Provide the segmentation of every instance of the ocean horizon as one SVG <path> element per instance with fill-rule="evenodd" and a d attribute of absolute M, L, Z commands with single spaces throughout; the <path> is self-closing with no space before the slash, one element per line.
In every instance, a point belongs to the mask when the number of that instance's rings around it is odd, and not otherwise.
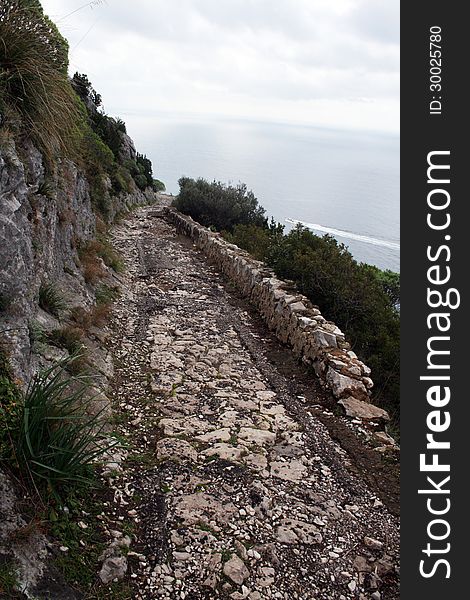
<path fill-rule="evenodd" d="M 347 247 L 357 260 L 395 271 L 400 271 L 399 184 L 399 137 L 389 134 L 335 130 L 309 126 L 230 119 L 176 118 L 162 116 L 158 118 L 128 118 L 132 125 L 131 136 L 139 140 L 139 147 L 153 162 L 155 175 L 165 183 L 168 192 L 175 195 L 179 192 L 178 179 L 183 176 L 233 183 L 243 182 L 251 189 L 269 216 L 285 225 L 287 231 L 300 222 L 319 235 L 330 234 Z"/>

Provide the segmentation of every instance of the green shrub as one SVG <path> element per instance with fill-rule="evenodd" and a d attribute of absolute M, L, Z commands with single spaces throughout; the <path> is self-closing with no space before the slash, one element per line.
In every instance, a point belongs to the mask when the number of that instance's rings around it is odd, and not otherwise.
<path fill-rule="evenodd" d="M 137 163 L 135 160 L 129 160 L 131 159 L 123 161 L 123 166 L 129 173 L 133 178 L 141 173 L 141 172 Z"/>
<path fill-rule="evenodd" d="M 96 111 L 90 115 L 91 125 L 93 130 L 111 150 L 115 158 L 118 159 L 120 150 L 122 143 L 122 138 L 123 120 L 116 120 L 102 112 Z"/>
<path fill-rule="evenodd" d="M 15 448 L 20 467 L 34 478 L 37 484 L 43 483 L 48 492 L 58 495 L 63 487 L 69 484 L 91 483 L 91 468 L 94 460 L 109 449 L 109 443 L 104 443 L 101 426 L 99 422 L 100 413 L 93 415 L 88 397 L 88 381 L 81 378 L 71 378 L 67 375 L 66 368 L 72 358 L 37 374 L 30 383 L 24 398 L 20 429 Z"/>
<path fill-rule="evenodd" d="M 136 162 L 140 170 L 140 174 L 144 176 L 146 181 L 146 185 L 145 187 L 154 185 L 153 184 L 152 163 L 146 156 L 141 154 L 137 153 L 136 158 Z"/>
<path fill-rule="evenodd" d="M 323 314 L 343 329 L 354 350 L 372 370 L 375 384 L 374 397 L 376 402 L 388 410 L 394 419 L 399 419 L 399 359 L 400 325 L 399 315 L 376 270 L 367 265 L 357 263 L 345 246 L 329 236 L 319 237 L 306 228 L 297 227 L 271 247 L 267 254 L 267 262 L 280 277 L 293 280 L 300 291 L 319 307 Z"/>
<path fill-rule="evenodd" d="M 247 190 L 246 184 L 240 184 L 236 186 L 226 185 L 215 181 L 210 183 L 201 178 L 197 180 L 184 177 L 179 180 L 180 191 L 175 201 L 176 208 L 192 217 L 200 223 L 208 227 L 212 226 L 219 230 L 225 230 L 232 232 L 236 224 L 267 226 L 265 211 L 259 204 L 253 193 Z"/>
<path fill-rule="evenodd" d="M 80 98 L 85 102 L 90 99 L 97 108 L 102 105 L 102 99 L 101 95 L 96 92 L 93 87 L 86 74 L 81 74 L 76 72 L 73 77 L 71 82 L 73 88 Z"/>
<path fill-rule="evenodd" d="M 148 187 L 148 183 L 147 179 L 144 174 L 140 173 L 134 177 L 134 180 L 137 186 L 140 190 L 144 190 Z"/>
<path fill-rule="evenodd" d="M 68 54 L 67 42 L 60 34 L 54 24 L 44 15 L 38 2 L 19 0 L 11 0 L 0 5 L 0 102 L 4 107 L 2 112 L 6 113 L 6 123 L 20 128 L 22 132 L 31 137 L 49 161 L 58 154 L 70 155 L 75 152 L 80 135 L 80 108 L 67 76 Z"/>
<path fill-rule="evenodd" d="M 102 110 L 98 110 L 102 104 L 102 97 L 93 87 L 86 74 L 81 74 L 76 72 L 71 81 L 72 87 L 83 102 L 88 110 L 89 122 L 92 129 L 109 148 L 113 153 L 117 160 L 122 142 L 122 134 L 126 132 L 126 126 L 123 120 L 119 118 L 113 118 L 109 116 Z"/>
<path fill-rule="evenodd" d="M 47 333 L 47 341 L 61 349 L 66 349 L 70 355 L 80 354 L 83 350 L 83 331 L 77 327 L 66 326 L 61 328 L 53 330 Z"/>
<path fill-rule="evenodd" d="M 248 225 L 235 225 L 233 229 L 233 233 L 225 232 L 224 237 L 230 242 L 248 251 L 256 259 L 262 261 L 266 261 L 270 253 L 277 243 L 281 243 L 283 238 L 284 226 L 275 222 L 273 218 L 268 227 L 261 227 L 252 224 Z"/>
<path fill-rule="evenodd" d="M 95 293 L 96 303 L 98 305 L 103 305 L 110 304 L 114 302 L 119 298 L 120 294 L 119 289 L 115 287 L 111 287 L 107 285 L 103 284 L 98 287 Z"/>
<path fill-rule="evenodd" d="M 109 117 L 104 111 L 98 109 L 101 104 L 101 97 L 94 89 L 87 76 L 83 74 L 76 73 L 72 79 L 72 87 L 83 102 L 88 114 L 88 124 L 84 135 L 85 141 L 84 148 L 85 168 L 88 164 L 93 168 L 89 169 L 89 177 L 96 179 L 105 172 L 110 176 L 112 184 L 112 192 L 116 193 L 132 191 L 130 184 L 132 178 L 139 189 L 144 190 L 148 187 L 152 187 L 154 191 L 164 189 L 164 185 L 153 178 L 151 161 L 144 155 L 137 153 L 135 160 L 120 161 L 120 153 L 123 137 L 126 132 L 126 125 L 122 119 Z M 101 189 L 93 193 L 94 205 L 107 217 L 109 207 L 102 205 L 107 203 Z"/>
<path fill-rule="evenodd" d="M 153 191 L 158 192 L 162 192 L 166 190 L 166 188 L 165 184 L 161 181 L 157 179 L 153 179 L 152 185 Z"/>
<path fill-rule="evenodd" d="M 85 162 L 85 166 L 87 170 L 96 173 L 110 172 L 114 165 L 114 156 L 111 150 L 99 136 L 99 135 L 90 128 L 86 127 L 83 137 L 82 148 L 82 155 Z"/>
<path fill-rule="evenodd" d="M 47 312 L 54 316 L 59 317 L 61 312 L 67 309 L 67 303 L 61 291 L 57 288 L 56 284 L 52 283 L 44 284 L 40 285 L 38 301 L 41 308 Z"/>
<path fill-rule="evenodd" d="M 372 265 L 364 265 L 364 268 L 368 268 L 376 278 L 385 293 L 388 297 L 392 306 L 398 308 L 400 301 L 400 274 L 389 270 L 382 270 Z"/>
<path fill-rule="evenodd" d="M 131 184 L 132 178 L 127 170 L 123 166 L 118 165 L 111 175 L 111 180 L 114 194 L 118 194 L 121 192 L 131 193 L 132 189 Z"/>

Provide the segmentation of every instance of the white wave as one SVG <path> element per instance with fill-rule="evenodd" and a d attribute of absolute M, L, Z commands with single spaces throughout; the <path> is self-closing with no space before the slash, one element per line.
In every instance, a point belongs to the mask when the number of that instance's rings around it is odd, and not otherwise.
<path fill-rule="evenodd" d="M 323 226 L 323 225 L 304 222 L 296 219 L 286 218 L 285 221 L 292 224 L 296 225 L 300 224 L 310 229 L 331 235 L 335 237 L 339 237 L 362 242 L 378 246 L 382 246 L 387 248 L 399 250 L 400 248 L 399 243 L 391 241 L 383 240 L 359 234 Z"/>

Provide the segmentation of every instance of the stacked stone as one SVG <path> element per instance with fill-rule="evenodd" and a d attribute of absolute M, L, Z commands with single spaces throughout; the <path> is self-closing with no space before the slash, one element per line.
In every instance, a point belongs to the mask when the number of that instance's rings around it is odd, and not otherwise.
<path fill-rule="evenodd" d="M 222 239 L 220 235 L 200 225 L 191 218 L 172 209 L 167 209 L 167 216 L 180 232 L 191 238 L 199 249 L 235 284 L 257 309 L 268 326 L 282 343 L 289 345 L 297 357 L 307 364 L 311 365 L 322 384 L 329 389 L 349 416 L 372 421 L 389 421 L 389 416 L 386 411 L 370 403 L 371 390 L 373 386 L 370 369 L 353 352 L 342 331 L 332 322 L 325 319 L 319 310 L 304 296 L 296 292 L 293 284 L 281 280 L 263 263 L 254 259 L 246 252 Z"/>

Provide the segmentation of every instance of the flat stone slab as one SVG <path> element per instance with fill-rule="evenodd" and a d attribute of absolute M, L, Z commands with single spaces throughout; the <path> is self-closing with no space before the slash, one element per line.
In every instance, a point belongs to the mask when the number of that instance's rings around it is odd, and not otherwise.
<path fill-rule="evenodd" d="M 293 459 L 287 462 L 277 461 L 272 462 L 271 465 L 270 472 L 273 477 L 287 481 L 298 482 L 308 476 L 308 468 L 298 459 Z"/>
<path fill-rule="evenodd" d="M 206 523 L 213 521 L 220 523 L 227 523 L 236 511 L 235 506 L 230 502 L 222 503 L 209 494 L 203 493 L 196 493 L 184 496 L 176 501 L 174 509 L 176 516 L 182 519 L 185 523 L 190 525 L 198 523 L 202 521 Z"/>
<path fill-rule="evenodd" d="M 198 457 L 198 453 L 188 441 L 175 438 L 165 438 L 158 441 L 156 447 L 156 455 L 159 460 L 176 460 L 180 462 L 190 461 L 192 462 L 196 462 Z"/>
<path fill-rule="evenodd" d="M 353 418 L 357 418 L 370 421 L 379 420 L 389 421 L 390 417 L 386 411 L 374 405 L 357 399 L 352 397 L 350 397 L 337 401 L 344 409 L 347 416 Z"/>
<path fill-rule="evenodd" d="M 277 541 L 283 544 L 295 544 L 302 543 L 311 545 L 316 544 L 320 544 L 322 541 L 322 535 L 316 526 L 307 522 L 294 519 L 287 519 L 282 521 L 276 530 L 276 535 Z"/>
<path fill-rule="evenodd" d="M 260 403 L 260 413 L 268 415 L 275 415 L 284 414 L 285 410 L 284 406 L 280 405 L 268 400 L 261 400 Z"/>
<path fill-rule="evenodd" d="M 281 432 L 290 431 L 299 431 L 299 424 L 292 419 L 288 416 L 284 414 L 276 414 L 274 418 L 275 428 Z"/>
<path fill-rule="evenodd" d="M 191 417 L 187 418 L 182 418 L 176 419 L 164 418 L 159 421 L 159 426 L 163 428 L 164 434 L 168 436 L 185 435 L 191 436 L 199 434 L 203 434 L 214 428 L 211 424 L 203 419 L 200 419 L 196 417 Z"/>
<path fill-rule="evenodd" d="M 232 398 L 230 401 L 232 406 L 236 409 L 240 410 L 255 411 L 259 409 L 257 403 L 250 399 L 240 398 Z"/>
<path fill-rule="evenodd" d="M 230 440 L 231 434 L 229 428 L 222 428 L 206 433 L 206 434 L 195 436 L 198 441 L 209 443 L 212 442 L 225 442 Z"/>
<path fill-rule="evenodd" d="M 229 444 L 223 443 L 217 443 L 201 453 L 207 457 L 217 456 L 221 459 L 236 462 L 240 462 L 243 456 L 247 451 L 246 447 L 242 446 L 233 446 Z"/>
<path fill-rule="evenodd" d="M 238 433 L 238 437 L 243 440 L 243 441 L 261 446 L 272 444 L 274 444 L 276 439 L 276 434 L 270 431 L 265 430 L 246 427 L 242 427 Z"/>
<path fill-rule="evenodd" d="M 268 468 L 268 462 L 267 458 L 263 454 L 257 453 L 250 453 L 243 457 L 243 462 L 249 467 L 256 471 L 260 472 L 263 477 L 267 477 L 269 474 L 267 470 Z"/>
<path fill-rule="evenodd" d="M 276 393 L 272 391 L 268 390 L 261 390 L 256 393 L 257 398 L 262 401 L 272 401 L 276 397 Z"/>

